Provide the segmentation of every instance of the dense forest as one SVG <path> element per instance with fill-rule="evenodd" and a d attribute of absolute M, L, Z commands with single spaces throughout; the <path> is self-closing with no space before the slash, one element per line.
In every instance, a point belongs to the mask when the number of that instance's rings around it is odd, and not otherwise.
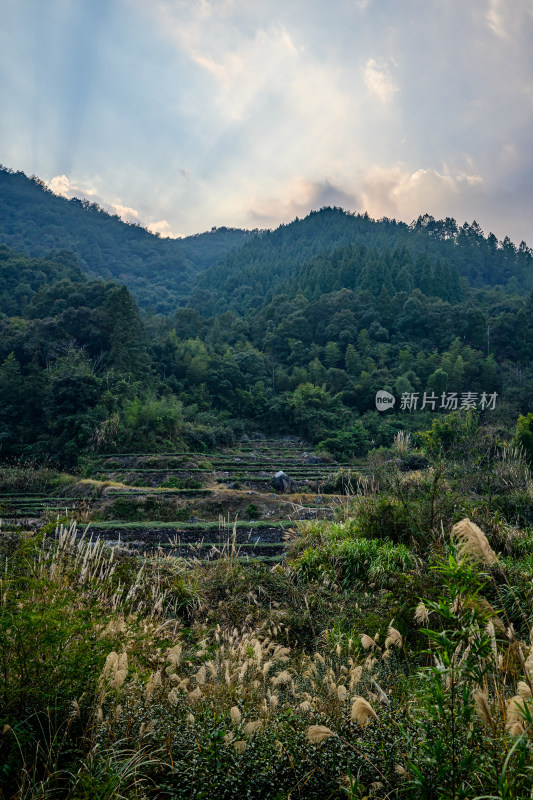
<path fill-rule="evenodd" d="M 415 430 L 436 418 L 431 414 L 460 408 L 464 393 L 497 395 L 497 402 L 479 408 L 480 415 L 509 424 L 527 412 L 533 388 L 533 254 L 526 245 L 484 236 L 478 225 L 421 217 L 411 225 L 327 208 L 272 231 L 250 233 L 222 230 L 180 241 L 162 240 L 87 203 L 55 197 L 38 181 L 3 170 L 0 266 L 0 400 L 2 457 L 50 457 L 72 463 L 80 451 L 187 446 L 204 449 L 254 430 L 277 434 L 293 432 L 340 455 L 362 455 L 373 447 L 388 446 L 399 429 Z M 384 415 L 375 410 L 375 394 L 382 388 L 398 398 L 395 408 Z M 167 293 L 159 311 L 153 309 L 154 294 L 164 285 Z M 149 308 L 140 308 L 136 300 L 146 285 Z M 404 396 L 414 396 L 408 407 L 399 403 Z M 439 402 L 424 402 L 424 393 Z M 457 403 L 445 399 L 455 392 Z"/>

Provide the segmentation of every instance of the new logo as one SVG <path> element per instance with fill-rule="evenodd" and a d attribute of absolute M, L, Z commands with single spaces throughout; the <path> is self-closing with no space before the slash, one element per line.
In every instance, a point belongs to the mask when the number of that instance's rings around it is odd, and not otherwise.
<path fill-rule="evenodd" d="M 393 395 L 388 392 L 384 390 L 379 390 L 376 394 L 375 400 L 376 408 L 380 411 L 384 411 L 394 406 L 396 399 Z"/>

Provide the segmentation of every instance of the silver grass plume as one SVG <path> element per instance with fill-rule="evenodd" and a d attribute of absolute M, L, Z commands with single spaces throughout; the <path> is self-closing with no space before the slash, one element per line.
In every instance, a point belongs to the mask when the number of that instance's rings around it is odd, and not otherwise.
<path fill-rule="evenodd" d="M 462 559 L 472 559 L 481 563 L 489 565 L 498 563 L 498 559 L 496 554 L 491 548 L 486 536 L 480 528 L 467 517 L 456 524 L 452 529 L 452 535 L 457 541 L 459 545 L 458 556 Z"/>
<path fill-rule="evenodd" d="M 359 696 L 355 698 L 354 702 L 351 709 L 351 720 L 358 725 L 365 725 L 372 718 L 378 719 L 378 717 L 374 710 L 368 701 Z"/>
<path fill-rule="evenodd" d="M 325 726 L 319 725 L 311 725 L 307 730 L 307 738 L 310 743 L 318 745 L 327 739 L 338 735 L 331 730 L 331 729 Z"/>

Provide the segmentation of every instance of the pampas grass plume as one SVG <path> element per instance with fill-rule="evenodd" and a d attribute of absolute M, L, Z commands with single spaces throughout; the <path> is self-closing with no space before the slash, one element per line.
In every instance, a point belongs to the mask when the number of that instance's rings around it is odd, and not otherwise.
<path fill-rule="evenodd" d="M 488 700 L 486 693 L 480 689 L 478 689 L 473 692 L 473 696 L 477 713 L 480 718 L 486 724 L 492 727 L 494 726 L 494 721 L 492 717 Z"/>
<path fill-rule="evenodd" d="M 429 614 L 428 610 L 423 602 L 422 602 L 417 605 L 415 612 L 414 617 L 415 622 L 419 625 L 425 625 L 429 624 Z"/>
<path fill-rule="evenodd" d="M 459 549 L 458 554 L 460 559 L 472 559 L 485 564 L 495 564 L 499 562 L 495 552 L 491 548 L 486 536 L 480 528 L 468 518 L 464 518 L 452 528 L 452 535 L 457 541 L 459 545 Z"/>
<path fill-rule="evenodd" d="M 351 720 L 358 725 L 365 725 L 372 718 L 378 719 L 377 715 L 368 701 L 359 696 L 355 698 L 354 702 L 351 709 Z"/>
<path fill-rule="evenodd" d="M 194 703 L 198 702 L 198 701 L 202 696 L 202 692 L 200 688 L 201 687 L 196 687 L 196 689 L 195 689 L 188 694 L 187 698 L 189 702 Z"/>
<path fill-rule="evenodd" d="M 400 777 L 405 778 L 409 776 L 409 774 L 407 770 L 401 765 L 400 764 L 396 764 L 394 768 L 394 772 Z"/>
<path fill-rule="evenodd" d="M 350 680 L 349 687 L 352 692 L 355 687 L 360 681 L 362 677 L 363 670 L 363 666 L 358 666 L 353 668 L 350 674 Z"/>
<path fill-rule="evenodd" d="M 313 725 L 308 728 L 307 733 L 307 738 L 310 743 L 318 745 L 328 738 L 338 736 L 331 729 L 325 726 L 319 725 Z"/>
<path fill-rule="evenodd" d="M 254 720 L 256 721 L 251 721 L 244 726 L 244 731 L 246 735 L 252 735 L 254 734 L 263 727 L 263 720 Z"/>
<path fill-rule="evenodd" d="M 371 637 L 364 633 L 362 633 L 360 639 L 361 637 L 361 643 L 364 649 L 367 649 L 372 648 L 376 646 L 376 642 Z"/>
<path fill-rule="evenodd" d="M 516 695 L 508 700 L 506 710 L 506 728 L 511 735 L 520 735 L 524 730 L 523 722 L 524 718 L 525 705 L 528 701 L 519 695 Z"/>
<path fill-rule="evenodd" d="M 179 701 L 179 697 L 177 688 L 174 688 L 168 693 L 167 698 L 168 702 L 172 705 L 175 706 L 177 705 Z"/>
<path fill-rule="evenodd" d="M 394 646 L 401 647 L 403 642 L 402 637 L 399 631 L 390 625 L 387 632 L 387 636 L 385 640 L 385 647 L 388 648 Z"/>
<path fill-rule="evenodd" d="M 337 687 L 336 692 L 337 690 L 337 696 L 340 702 L 344 702 L 346 700 L 348 692 L 347 693 L 347 688 L 343 684 L 339 684 Z"/>
<path fill-rule="evenodd" d="M 230 710 L 230 716 L 232 721 L 235 725 L 239 725 L 241 722 L 242 718 L 241 713 L 238 707 L 237 706 L 233 706 Z"/>
<path fill-rule="evenodd" d="M 526 699 L 532 698 L 532 693 L 530 688 L 528 684 L 524 681 L 520 681 L 517 686 L 517 690 L 518 694 L 521 698 Z"/>
<path fill-rule="evenodd" d="M 205 665 L 202 665 L 196 674 L 195 679 L 196 677 L 196 681 L 199 686 L 204 684 L 206 680 L 206 669 Z"/>

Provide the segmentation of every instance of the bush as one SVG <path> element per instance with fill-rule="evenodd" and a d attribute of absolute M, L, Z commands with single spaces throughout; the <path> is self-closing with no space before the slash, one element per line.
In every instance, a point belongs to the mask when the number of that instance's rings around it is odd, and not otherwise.
<path fill-rule="evenodd" d="M 354 509 L 359 535 L 371 539 L 389 539 L 396 543 L 409 543 L 413 540 L 419 538 L 421 532 L 417 522 L 418 510 L 412 502 L 406 503 L 387 495 L 360 497 L 356 502 Z"/>
<path fill-rule="evenodd" d="M 361 422 L 356 422 L 350 427 L 337 433 L 333 436 L 325 439 L 318 443 L 317 449 L 326 451 L 330 453 L 340 460 L 360 456 L 364 456 L 368 452 L 369 446 L 369 435 Z"/>
<path fill-rule="evenodd" d="M 395 573 L 413 570 L 417 565 L 417 560 L 413 553 L 404 545 L 395 545 L 389 540 L 381 541 L 362 538 L 334 538 L 329 541 L 324 542 L 320 548 L 312 547 L 307 548 L 294 560 L 294 569 L 297 576 L 307 581 L 338 582 L 346 589 L 352 587 L 357 583 L 370 583 L 377 586 L 386 586 Z"/>

